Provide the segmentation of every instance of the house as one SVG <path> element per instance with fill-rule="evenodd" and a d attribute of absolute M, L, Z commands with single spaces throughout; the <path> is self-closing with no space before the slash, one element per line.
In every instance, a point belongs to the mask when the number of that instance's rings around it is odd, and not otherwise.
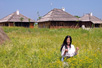
<path fill-rule="evenodd" d="M 79 19 L 66 12 L 65 11 L 64 7 L 63 9 L 57 9 L 55 8 L 49 12 L 36 22 L 38 22 L 38 27 L 41 28 L 76 28 L 80 26 L 78 26 L 79 22 L 78 21 Z"/>
<path fill-rule="evenodd" d="M 102 20 L 101 20 L 98 18 L 92 15 L 92 13 L 88 14 L 86 14 L 80 18 L 78 19 L 81 21 L 80 24 L 82 27 L 84 25 L 86 27 L 98 27 L 102 26 Z"/>
<path fill-rule="evenodd" d="M 0 26 L 11 26 L 24 27 L 28 27 L 33 28 L 34 27 L 34 23 L 35 21 L 19 13 L 18 9 L 17 11 L 1 19 L 0 20 Z"/>

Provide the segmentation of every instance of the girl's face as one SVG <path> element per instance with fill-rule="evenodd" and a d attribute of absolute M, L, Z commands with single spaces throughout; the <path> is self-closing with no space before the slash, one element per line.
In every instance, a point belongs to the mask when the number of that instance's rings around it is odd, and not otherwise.
<path fill-rule="evenodd" d="M 67 38 L 67 44 L 70 45 L 70 38 Z"/>

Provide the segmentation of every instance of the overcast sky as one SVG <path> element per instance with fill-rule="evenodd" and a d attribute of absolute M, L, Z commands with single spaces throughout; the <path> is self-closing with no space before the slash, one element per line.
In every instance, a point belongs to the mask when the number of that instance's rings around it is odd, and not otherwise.
<path fill-rule="evenodd" d="M 38 13 L 39 11 L 39 15 L 42 16 L 46 14 L 50 11 L 55 8 L 61 9 L 63 7 L 66 9 L 64 10 L 74 16 L 76 15 L 81 16 L 83 16 L 83 14 L 90 13 L 92 12 L 94 16 L 98 17 L 98 18 L 102 19 L 102 0 L 0 0 L 0 19 L 16 11 L 17 10 L 19 10 L 22 15 L 23 13 L 23 15 L 28 17 L 36 21 L 38 17 L 37 11 Z"/>

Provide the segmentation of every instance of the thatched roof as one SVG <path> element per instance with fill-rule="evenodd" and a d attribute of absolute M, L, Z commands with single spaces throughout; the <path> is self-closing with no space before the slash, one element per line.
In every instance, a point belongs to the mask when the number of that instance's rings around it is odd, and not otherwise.
<path fill-rule="evenodd" d="M 5 41 L 10 40 L 6 33 L 5 33 L 1 27 L 0 28 L 0 44 L 4 43 Z"/>
<path fill-rule="evenodd" d="M 66 12 L 61 9 L 56 9 L 56 8 L 52 10 L 45 15 L 40 19 L 36 22 L 40 22 L 51 21 L 78 21 L 78 18 L 77 18 Z"/>
<path fill-rule="evenodd" d="M 92 13 L 88 14 L 85 15 L 80 18 L 79 19 L 79 20 L 84 21 L 90 21 L 95 24 L 98 24 L 96 23 L 100 24 L 101 23 L 102 25 L 102 20 L 101 20 L 98 18 L 92 15 Z"/>
<path fill-rule="evenodd" d="M 30 19 L 30 22 L 34 22 L 35 22 L 35 21 L 23 15 L 19 13 L 18 9 L 17 11 L 1 19 L 0 22 L 25 22 L 29 22 L 29 19 Z M 21 17 L 23 20 L 21 21 Z"/>

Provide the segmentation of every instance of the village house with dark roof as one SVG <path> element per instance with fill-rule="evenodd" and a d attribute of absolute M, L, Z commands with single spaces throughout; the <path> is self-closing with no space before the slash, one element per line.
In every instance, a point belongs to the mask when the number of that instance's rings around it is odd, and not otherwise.
<path fill-rule="evenodd" d="M 0 26 L 13 26 L 24 27 L 28 27 L 33 28 L 34 26 L 35 21 L 19 13 L 18 9 L 17 11 L 1 19 L 0 20 Z"/>
<path fill-rule="evenodd" d="M 86 14 L 80 18 L 78 19 L 81 21 L 80 23 L 81 27 L 83 25 L 86 27 L 98 27 L 102 26 L 102 20 L 101 20 L 98 18 L 92 15 L 92 13 L 88 14 Z"/>
<path fill-rule="evenodd" d="M 41 28 L 77 28 L 79 27 L 78 23 L 79 24 L 78 20 L 79 22 L 79 19 L 66 12 L 65 11 L 64 7 L 63 9 L 56 9 L 56 8 L 52 10 L 45 15 L 40 19 L 36 22 L 38 22 L 38 27 Z"/>

